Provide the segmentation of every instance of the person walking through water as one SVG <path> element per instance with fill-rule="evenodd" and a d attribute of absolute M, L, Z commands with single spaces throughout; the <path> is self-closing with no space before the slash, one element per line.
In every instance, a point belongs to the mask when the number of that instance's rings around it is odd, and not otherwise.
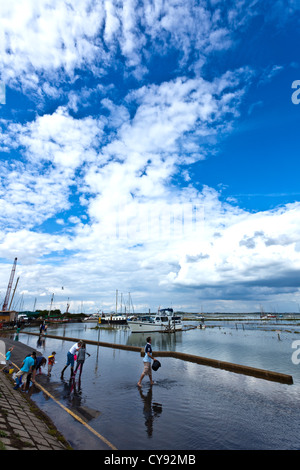
<path fill-rule="evenodd" d="M 82 341 L 78 341 L 80 342 L 74 344 L 70 349 L 67 354 L 67 363 L 65 367 L 63 369 L 61 373 L 61 379 L 63 379 L 63 376 L 64 372 L 69 365 L 71 366 L 71 376 L 75 375 L 74 374 L 74 357 L 77 352 L 81 347 L 83 342 Z"/>
<path fill-rule="evenodd" d="M 150 384 L 153 385 L 154 383 L 152 379 L 152 377 L 151 360 L 155 360 L 152 354 L 151 339 L 151 337 L 147 337 L 147 343 L 145 347 L 145 355 L 143 359 L 144 367 L 144 369 L 139 380 L 137 384 L 140 388 L 142 385 L 142 381 L 146 374 L 147 375 L 148 375 L 150 380 Z"/>

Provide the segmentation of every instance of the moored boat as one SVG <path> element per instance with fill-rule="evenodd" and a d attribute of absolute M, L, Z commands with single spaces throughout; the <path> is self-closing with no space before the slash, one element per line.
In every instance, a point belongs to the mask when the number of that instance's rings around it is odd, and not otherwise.
<path fill-rule="evenodd" d="M 104 313 L 100 314 L 93 314 L 83 319 L 83 322 L 92 322 L 102 324 L 127 324 L 127 319 L 126 315 L 109 314 L 105 315 Z"/>
<path fill-rule="evenodd" d="M 101 318 L 101 315 L 97 314 L 94 314 L 90 315 L 86 317 L 81 321 L 86 322 L 97 322 L 97 323 L 99 322 L 99 318 Z"/>
<path fill-rule="evenodd" d="M 128 326 L 132 332 L 173 332 L 182 330 L 182 323 L 180 315 L 174 315 L 173 309 L 169 308 L 164 309 L 159 309 L 157 315 L 147 315 L 140 318 L 135 318 L 128 321 Z"/>
<path fill-rule="evenodd" d="M 112 314 L 110 315 L 102 315 L 100 318 L 101 322 L 100 320 L 99 323 L 104 324 L 127 324 L 127 316 L 125 315 L 119 314 L 121 315 L 116 314 Z"/>
<path fill-rule="evenodd" d="M 267 314 L 263 315 L 260 317 L 262 320 L 271 319 L 277 319 L 277 315 L 271 314 Z"/>

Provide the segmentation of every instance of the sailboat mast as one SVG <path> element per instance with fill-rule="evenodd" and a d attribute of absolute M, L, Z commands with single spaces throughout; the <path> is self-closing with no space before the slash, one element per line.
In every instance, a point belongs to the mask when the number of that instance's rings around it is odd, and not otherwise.
<path fill-rule="evenodd" d="M 52 307 L 54 295 L 54 294 L 53 292 L 51 299 L 50 305 L 50 309 L 48 315 L 49 318 L 50 316 L 50 315 Z"/>

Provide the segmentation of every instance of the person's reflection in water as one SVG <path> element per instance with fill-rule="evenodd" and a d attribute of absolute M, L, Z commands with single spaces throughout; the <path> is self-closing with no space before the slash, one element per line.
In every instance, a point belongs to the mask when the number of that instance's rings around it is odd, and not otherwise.
<path fill-rule="evenodd" d="M 152 403 L 152 387 L 150 387 L 147 394 L 145 395 L 143 394 L 142 389 L 139 389 L 139 392 L 144 404 L 144 411 L 143 409 L 145 419 L 145 423 L 147 431 L 148 437 L 151 437 L 153 433 L 153 425 L 154 419 L 160 415 L 162 411 L 162 405 L 157 403 Z"/>
<path fill-rule="evenodd" d="M 45 339 L 41 334 L 38 338 L 37 343 L 37 348 L 39 348 L 43 347 L 45 350 Z"/>

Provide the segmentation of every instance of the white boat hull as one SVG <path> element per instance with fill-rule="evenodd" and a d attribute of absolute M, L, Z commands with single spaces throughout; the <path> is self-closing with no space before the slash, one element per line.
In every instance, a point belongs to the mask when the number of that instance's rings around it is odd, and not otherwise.
<path fill-rule="evenodd" d="M 91 316 L 93 317 L 88 317 L 83 320 L 83 322 L 92 322 L 102 324 L 127 324 L 127 317 L 125 316 L 107 316 L 95 317 Z"/>
<path fill-rule="evenodd" d="M 156 324 L 144 322 L 134 321 L 128 321 L 128 327 L 129 325 L 131 331 L 134 332 L 163 332 L 174 331 L 174 325 L 164 324 Z M 181 323 L 179 324 L 175 324 L 175 331 L 181 331 L 182 329 L 182 325 Z"/>
<path fill-rule="evenodd" d="M 173 314 L 173 309 L 168 308 L 166 309 L 160 309 L 156 315 L 147 315 L 141 318 L 135 318 L 128 321 L 128 325 L 132 332 L 167 332 L 182 331 L 182 326 L 181 317 Z"/>

